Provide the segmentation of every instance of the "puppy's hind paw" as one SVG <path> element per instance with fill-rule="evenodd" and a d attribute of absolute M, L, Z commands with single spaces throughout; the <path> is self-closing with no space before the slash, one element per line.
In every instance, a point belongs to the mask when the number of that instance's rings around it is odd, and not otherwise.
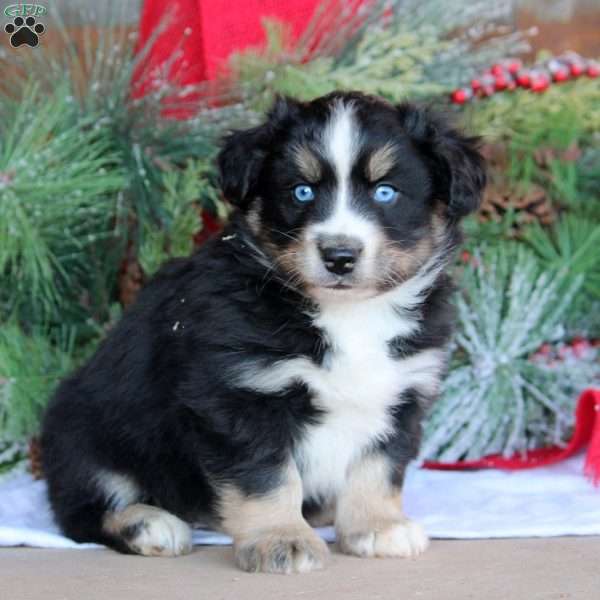
<path fill-rule="evenodd" d="M 422 527 L 417 523 L 408 520 L 400 522 L 393 522 L 381 530 L 345 535 L 340 535 L 340 549 L 345 553 L 363 557 L 416 557 L 425 551 L 428 545 L 428 539 Z"/>
<path fill-rule="evenodd" d="M 263 572 L 285 574 L 306 572 L 323 568 L 327 562 L 329 551 L 325 542 L 308 527 L 296 530 L 275 529 L 263 532 L 252 539 L 235 544 L 235 559 L 238 566 L 245 571 L 254 572 Z"/>

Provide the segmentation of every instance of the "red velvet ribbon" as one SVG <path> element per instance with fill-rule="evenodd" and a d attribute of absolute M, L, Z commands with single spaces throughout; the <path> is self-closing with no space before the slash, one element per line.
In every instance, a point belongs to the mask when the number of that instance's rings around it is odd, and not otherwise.
<path fill-rule="evenodd" d="M 585 475 L 591 479 L 595 485 L 600 485 L 600 389 L 587 389 L 580 395 L 576 409 L 575 429 L 572 438 L 565 447 L 554 446 L 529 451 L 525 454 L 516 454 L 511 457 L 505 457 L 499 454 L 490 455 L 478 460 L 449 463 L 426 461 L 423 466 L 430 469 L 449 470 L 460 470 L 490 468 L 507 469 L 511 470 L 535 468 L 556 463 L 573 455 L 586 446 L 588 446 L 585 465 Z"/>

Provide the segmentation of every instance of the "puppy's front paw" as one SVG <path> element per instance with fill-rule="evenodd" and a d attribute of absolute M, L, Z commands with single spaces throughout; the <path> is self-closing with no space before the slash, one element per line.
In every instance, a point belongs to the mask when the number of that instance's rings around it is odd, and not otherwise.
<path fill-rule="evenodd" d="M 308 527 L 297 530 L 275 529 L 263 532 L 252 539 L 235 544 L 235 558 L 238 566 L 245 571 L 254 572 L 280 573 L 285 574 L 306 572 L 323 568 L 329 555 L 329 551 L 325 542 Z"/>
<path fill-rule="evenodd" d="M 146 556 L 176 556 L 190 552 L 192 547 L 191 538 L 191 531 L 189 525 L 174 515 L 157 507 L 141 504 L 133 504 L 120 512 L 107 515 L 104 526 L 106 532 L 121 539 L 129 548 L 132 552 Z"/>
<path fill-rule="evenodd" d="M 428 545 L 428 539 L 422 527 L 418 524 L 409 520 L 399 522 L 392 522 L 386 527 L 376 531 L 346 535 L 340 534 L 339 539 L 340 549 L 345 553 L 363 557 L 415 557 L 424 552 Z"/>

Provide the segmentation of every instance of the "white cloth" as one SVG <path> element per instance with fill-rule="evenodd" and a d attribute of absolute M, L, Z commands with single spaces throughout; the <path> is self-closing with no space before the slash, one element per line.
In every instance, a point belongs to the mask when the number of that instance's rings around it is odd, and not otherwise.
<path fill-rule="evenodd" d="M 419 521 L 432 538 L 465 538 L 540 537 L 566 535 L 600 535 L 600 488 L 595 488 L 583 475 L 583 456 L 578 456 L 553 466 L 521 471 L 482 470 L 478 471 L 437 471 L 409 468 L 404 495 L 404 504 L 407 515 Z M 26 546 L 56 548 L 73 548 L 96 547 L 92 544 L 77 544 L 62 535 L 53 520 L 46 496 L 44 481 L 33 481 L 28 474 L 12 474 L 0 481 L 0 546 Z M 226 536 L 211 531 L 195 530 L 193 540 L 196 545 L 218 545 L 229 544 L 231 540 Z M 324 540 L 333 541 L 334 536 L 332 528 L 318 529 Z"/>

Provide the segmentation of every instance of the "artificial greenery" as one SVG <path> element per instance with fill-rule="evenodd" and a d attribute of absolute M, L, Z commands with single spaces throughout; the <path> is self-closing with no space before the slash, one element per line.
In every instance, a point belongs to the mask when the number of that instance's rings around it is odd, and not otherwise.
<path fill-rule="evenodd" d="M 527 48 L 523 33 L 506 33 L 495 22 L 508 16 L 509 4 L 500 1 L 493 9 L 487 2 L 462 0 L 453 4 L 453 9 L 449 14 L 446 3 L 439 0 L 394 0 L 390 1 L 372 0 L 368 2 L 351 2 L 349 6 L 340 7 L 334 2 L 325 2 L 319 17 L 326 16 L 320 27 L 318 20 L 310 25 L 298 44 L 292 44 L 288 29 L 279 22 L 266 20 L 264 24 L 267 40 L 265 48 L 235 54 L 231 57 L 230 66 L 242 96 L 249 106 L 262 111 L 270 105 L 275 94 L 284 94 L 303 99 L 310 99 L 338 89 L 357 89 L 393 100 L 433 98 L 447 93 L 499 56 L 519 52 Z M 486 25 L 471 27 L 478 20 Z"/>
<path fill-rule="evenodd" d="M 22 455 L 28 437 L 38 428 L 40 412 L 56 382 L 99 343 L 118 315 L 120 291 L 129 262 L 142 260 L 150 275 L 165 257 L 190 252 L 194 234 L 202 228 L 201 216 L 203 209 L 224 216 L 211 161 L 217 150 L 216 139 L 225 126 L 233 125 L 246 115 L 243 107 L 206 108 L 183 119 L 168 118 L 169 101 L 182 91 L 177 82 L 161 82 L 142 98 L 137 87 L 144 78 L 145 60 L 153 42 L 135 52 L 136 38 L 118 23 L 123 4 L 113 1 L 109 22 L 95 38 L 85 36 L 83 52 L 75 47 L 56 7 L 50 7 L 53 31 L 64 39 L 62 47 L 14 54 L 14 68 L 6 71 L 0 84 L 0 325 L 0 391 L 2 398 L 0 425 L 0 465 L 11 463 Z"/>
<path fill-rule="evenodd" d="M 485 101 L 478 102 L 467 108 L 465 118 L 471 128 L 488 141 L 506 141 L 509 147 L 509 173 L 516 180 L 524 182 L 538 179 L 537 156 L 545 150 L 553 150 L 557 155 L 554 161 L 559 169 L 572 161 L 561 161 L 560 153 L 574 144 L 590 147 L 597 147 L 597 136 L 600 129 L 600 80 L 584 79 L 552 86 L 542 95 L 519 89 L 511 94 L 498 94 Z M 592 168 L 597 172 L 597 162 Z"/>
<path fill-rule="evenodd" d="M 28 438 L 37 432 L 41 415 L 49 397 L 61 378 L 65 376 L 75 365 L 73 331 L 63 337 L 63 345 L 59 346 L 48 339 L 45 332 L 32 332 L 28 335 L 16 322 L 4 323 L 0 331 L 0 466 L 14 463 L 24 455 Z M 78 354 L 80 360 L 86 354 L 85 349 L 80 348 Z"/>
<path fill-rule="evenodd" d="M 101 289 L 107 286 L 106 278 L 116 273 L 116 263 L 105 259 L 114 255 L 107 249 L 117 242 L 114 237 L 118 190 L 122 189 L 125 179 L 107 129 L 95 126 L 94 114 L 75 120 L 66 88 L 58 88 L 50 95 L 43 93 L 38 86 L 27 86 L 18 104 L 4 99 L 6 119 L 0 123 L 0 270 L 0 320 L 15 317 L 26 328 L 33 324 L 64 325 L 75 320 L 85 320 L 87 314 L 102 312 L 104 299 Z M 105 253 L 101 270 L 90 269 L 100 252 Z M 83 294 L 89 304 L 87 311 L 82 311 Z"/>
<path fill-rule="evenodd" d="M 204 162 L 190 162 L 183 171 L 167 171 L 163 177 L 164 192 L 163 197 L 163 219 L 159 222 L 146 222 L 142 245 L 139 250 L 139 260 L 144 272 L 148 276 L 153 274 L 167 259 L 189 255 L 194 248 L 194 235 L 203 230 L 198 201 L 203 190 L 210 190 L 212 200 L 221 210 L 225 210 L 215 191 L 205 180 L 211 174 L 211 166 Z"/>
<path fill-rule="evenodd" d="M 458 327 L 454 340 L 450 374 L 445 381 L 443 399 L 436 404 L 426 426 L 421 458 L 450 462 L 480 458 L 484 455 L 499 453 L 508 456 L 533 448 L 563 443 L 570 434 L 574 419 L 574 400 L 582 388 L 600 375 L 600 366 L 597 361 L 564 362 L 551 365 L 531 357 L 545 343 L 560 343 L 566 340 L 564 317 L 582 285 L 583 275 L 572 277 L 564 266 L 558 269 L 544 268 L 532 253 L 521 244 L 510 243 L 475 254 L 465 269 L 457 299 Z"/>
<path fill-rule="evenodd" d="M 180 86 L 170 60 L 151 73 L 148 58 L 160 28 L 143 48 L 136 48 L 137 37 L 121 24 L 122 3 L 112 0 L 100 35 L 83 37 L 83 49 L 74 45 L 56 7 L 49 7 L 53 29 L 63 40 L 56 51 L 14 53 L 15 68 L 2 74 L 0 95 L 0 470 L 25 455 L 28 437 L 36 432 L 43 407 L 58 381 L 91 352 L 119 316 L 130 273 L 136 273 L 132 294 L 165 260 L 191 252 L 206 210 L 223 220 L 227 214 L 218 192 L 214 161 L 222 131 L 255 123 L 278 92 L 306 100 L 341 87 L 381 94 L 394 102 L 409 97 L 444 102 L 448 92 L 497 59 L 524 49 L 524 35 L 503 29 L 511 3 L 459 0 L 450 10 L 442 0 L 326 0 L 299 40 L 293 41 L 283 25 L 267 21 L 267 47 L 233 55 L 227 75 L 217 85 Z M 547 190 L 559 219 L 550 227 L 534 224 L 515 228 L 519 216 L 510 207 L 497 222 L 483 222 L 477 215 L 467 221 L 467 264 L 459 266 L 463 291 L 457 300 L 460 317 L 445 394 L 426 425 L 425 457 L 439 459 L 474 458 L 495 451 L 506 453 L 567 439 L 577 390 L 597 375 L 597 363 L 590 362 L 553 369 L 530 360 L 540 343 L 566 343 L 571 335 L 600 336 L 600 305 L 597 251 L 600 222 L 599 81 L 582 80 L 550 88 L 543 96 L 520 90 L 473 103 L 459 115 L 473 132 L 504 148 L 505 164 L 491 164 L 491 179 L 500 174 L 524 186 L 533 183 Z"/>
<path fill-rule="evenodd" d="M 583 284 L 582 289 L 570 306 L 567 314 L 566 325 L 574 333 L 594 338 L 600 336 L 600 220 L 595 222 L 575 215 L 566 215 L 550 229 L 545 229 L 537 225 L 528 229 L 523 241 L 534 250 L 543 268 L 551 270 L 563 270 L 566 274 L 567 279 L 571 281 L 581 277 Z"/>

